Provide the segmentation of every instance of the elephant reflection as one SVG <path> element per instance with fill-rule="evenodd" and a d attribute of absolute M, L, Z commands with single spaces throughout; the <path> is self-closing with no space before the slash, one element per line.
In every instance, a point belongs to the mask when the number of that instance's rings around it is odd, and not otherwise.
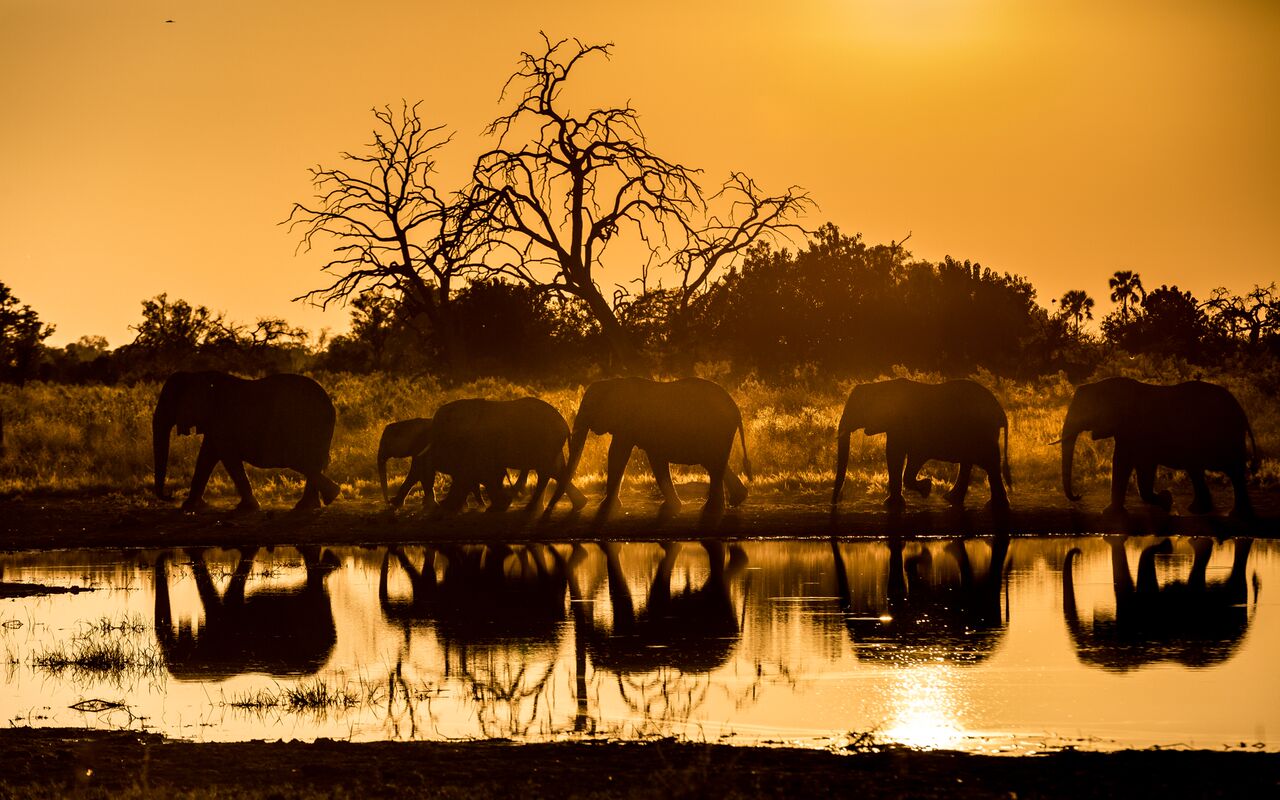
<path fill-rule="evenodd" d="M 567 564 L 556 548 L 537 544 L 515 548 L 505 545 L 463 546 L 428 547 L 421 565 L 400 549 L 389 551 L 383 559 L 379 582 L 379 603 L 386 620 L 402 625 L 407 644 L 414 630 L 432 630 L 444 651 L 445 675 L 467 682 L 471 698 L 478 704 L 478 719 L 486 735 L 518 735 L 524 733 L 545 704 L 538 701 L 550 683 L 566 612 Z M 411 595 L 403 598 L 392 595 L 389 577 L 393 559 L 410 579 Z M 437 558 L 444 564 L 438 573 Z"/>
<path fill-rule="evenodd" d="M 683 546 L 679 543 L 663 543 L 662 556 L 648 589 L 645 607 L 637 613 L 620 561 L 618 544 L 611 542 L 600 543 L 606 559 L 606 579 L 611 608 L 611 625 L 598 624 L 585 601 L 595 593 L 584 589 L 579 571 L 573 571 L 570 587 L 577 639 L 578 730 L 586 727 L 585 656 L 589 654 L 594 668 L 615 674 L 626 702 L 641 715 L 643 724 L 681 722 L 700 704 L 708 686 L 704 676 L 727 663 L 742 634 L 731 591 L 734 581 L 744 574 L 749 559 L 740 545 L 712 541 L 702 542 L 709 559 L 709 574 L 702 586 L 672 593 L 672 573 Z M 585 551 L 578 548 L 570 562 L 575 566 L 585 560 Z"/>
<path fill-rule="evenodd" d="M 939 583 L 930 579 L 934 564 L 930 550 L 924 547 L 916 554 L 905 558 L 902 538 L 893 536 L 887 544 L 889 550 L 887 582 L 884 598 L 870 602 L 860 599 L 856 579 L 851 578 L 835 538 L 831 543 L 840 602 L 847 628 L 860 660 L 905 663 L 945 662 L 959 664 L 976 664 L 991 656 L 1003 635 L 1006 622 L 1001 611 L 1001 593 L 1009 540 L 1007 536 L 995 536 L 990 543 L 990 563 L 984 573 L 973 569 L 963 538 L 949 543 L 944 551 L 954 562 L 959 574 Z"/>
<path fill-rule="evenodd" d="M 327 662 L 336 641 L 336 629 L 325 579 L 340 564 L 332 552 L 314 548 L 301 548 L 307 577 L 303 585 L 280 590 L 274 588 L 245 594 L 258 548 L 243 549 L 225 592 L 219 594 L 201 551 L 192 551 L 192 571 L 205 618 L 197 631 L 186 623 L 174 631 L 168 577 L 169 553 L 158 557 L 154 566 L 155 594 L 155 628 L 159 647 L 169 672 L 178 680 L 221 680 L 244 673 L 263 673 L 275 676 L 297 676 L 314 674 Z"/>
<path fill-rule="evenodd" d="M 1248 590 L 1246 567 L 1252 544 L 1251 538 L 1235 539 L 1231 572 L 1223 582 L 1206 582 L 1206 572 L 1213 549 L 1213 540 L 1206 537 L 1192 539 L 1193 561 L 1187 581 L 1171 581 L 1160 587 L 1156 572 L 1155 556 L 1173 552 L 1172 542 L 1167 538 L 1143 548 L 1139 557 L 1136 586 L 1132 579 L 1123 536 L 1109 537 L 1116 611 L 1110 615 L 1095 612 L 1091 621 L 1082 620 L 1076 605 L 1073 565 L 1082 552 L 1074 547 L 1066 554 L 1063 570 L 1063 609 L 1067 627 L 1080 661 L 1110 671 L 1127 671 L 1148 664 L 1169 660 L 1189 667 L 1204 667 L 1222 663 L 1232 656 L 1249 627 Z"/>

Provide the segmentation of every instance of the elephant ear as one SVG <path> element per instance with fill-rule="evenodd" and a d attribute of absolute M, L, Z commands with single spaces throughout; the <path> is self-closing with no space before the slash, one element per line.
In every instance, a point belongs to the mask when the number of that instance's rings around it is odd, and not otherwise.
<path fill-rule="evenodd" d="M 863 388 L 861 403 L 862 418 L 865 422 L 864 428 L 866 435 L 874 435 L 886 433 L 903 412 L 902 392 L 896 389 L 897 381 L 868 385 Z"/>

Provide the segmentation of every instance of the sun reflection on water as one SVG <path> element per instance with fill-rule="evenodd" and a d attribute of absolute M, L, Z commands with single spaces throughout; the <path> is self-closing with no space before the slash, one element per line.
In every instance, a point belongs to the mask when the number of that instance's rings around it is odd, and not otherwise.
<path fill-rule="evenodd" d="M 894 679 L 888 694 L 893 714 L 883 732 L 884 739 L 912 747 L 936 749 L 950 749 L 959 746 L 966 734 L 959 720 L 963 705 L 956 681 L 956 667 L 945 664 L 928 664 L 894 671 Z"/>

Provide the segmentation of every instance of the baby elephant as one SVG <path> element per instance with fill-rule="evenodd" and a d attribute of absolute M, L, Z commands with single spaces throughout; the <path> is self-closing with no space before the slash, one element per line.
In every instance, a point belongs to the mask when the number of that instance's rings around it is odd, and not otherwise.
<path fill-rule="evenodd" d="M 387 463 L 390 458 L 414 458 L 427 447 L 431 440 L 432 418 L 413 418 L 390 423 L 385 427 L 380 440 L 377 456 L 377 467 L 385 501 L 398 508 L 418 481 L 407 478 L 398 491 L 394 501 L 388 496 Z M 513 494 L 518 495 L 524 492 L 528 470 L 523 470 L 511 488 Z M 434 487 L 423 485 L 424 505 L 434 504 Z M 472 489 L 477 502 L 484 503 L 477 483 Z M 414 472 L 411 464 L 410 473 Z"/>
<path fill-rule="evenodd" d="M 515 400 L 499 401 L 476 398 L 453 401 L 440 407 L 432 418 L 430 444 L 414 458 L 405 487 L 421 482 L 425 488 L 433 485 L 436 472 L 442 472 L 452 477 L 451 487 L 440 507 L 450 514 L 461 510 L 470 491 L 482 483 L 490 500 L 489 511 L 504 511 L 512 500 L 504 485 L 508 468 L 537 471 L 538 480 L 526 509 L 532 512 L 539 507 L 549 481 L 556 478 L 558 491 L 567 491 L 576 509 L 586 504 L 586 497 L 567 480 L 564 451 L 570 429 L 562 416 L 552 405 L 536 398 L 528 397 Z M 403 487 L 396 499 L 401 502 L 408 489 Z M 428 491 L 428 506 L 435 504 Z"/>
<path fill-rule="evenodd" d="M 906 507 L 902 492 L 905 462 L 905 485 L 926 497 L 932 488 L 931 480 L 917 478 L 925 462 L 932 459 L 960 463 L 958 481 L 945 498 L 955 507 L 962 508 L 974 464 L 986 471 L 991 493 L 989 507 L 996 511 L 1009 508 L 1005 484 L 1012 485 L 1008 462 L 1008 419 L 998 400 L 984 387 L 970 380 L 955 380 L 937 384 L 925 384 L 904 378 L 854 386 L 846 403 L 838 427 L 838 452 L 832 506 L 837 506 L 846 475 L 851 433 L 862 428 L 868 436 L 885 433 L 889 491 L 885 506 L 896 511 Z M 1005 440 L 1003 464 L 998 438 L 1003 428 Z"/>

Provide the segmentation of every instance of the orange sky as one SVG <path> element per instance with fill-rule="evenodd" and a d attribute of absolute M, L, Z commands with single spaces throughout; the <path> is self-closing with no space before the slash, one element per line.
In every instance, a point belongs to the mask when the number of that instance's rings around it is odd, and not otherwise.
<path fill-rule="evenodd" d="M 319 255 L 294 256 L 296 240 L 277 224 L 310 191 L 307 170 L 369 140 L 372 106 L 421 98 L 426 116 L 458 132 L 444 156 L 450 180 L 460 179 L 481 146 L 480 128 L 498 113 L 498 92 L 521 50 L 539 46 L 537 32 L 615 42 L 615 58 L 584 68 L 582 95 L 596 105 L 633 102 L 657 153 L 706 170 L 709 184 L 740 168 L 774 191 L 799 183 L 822 205 L 809 224 L 830 220 L 879 242 L 914 232 L 909 246 L 918 257 L 958 256 L 1030 277 L 1044 305 L 1070 287 L 1087 289 L 1106 311 L 1106 278 L 1118 268 L 1138 270 L 1149 287 L 1174 282 L 1202 297 L 1219 284 L 1240 292 L 1280 277 L 1273 240 L 1280 203 L 1280 4 L 1263 0 L 1095 2 L 1091 0 L 871 0 L 600 3 L 259 2 L 0 0 L 0 279 L 58 329 L 54 344 L 100 333 L 114 346 L 130 341 L 142 299 L 163 292 L 224 311 L 235 321 L 278 315 L 311 329 L 346 327 L 346 310 L 319 312 L 289 299 L 319 284 Z M 604 277 L 608 283 L 630 277 L 633 266 L 617 262 Z"/>

